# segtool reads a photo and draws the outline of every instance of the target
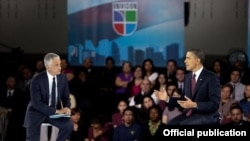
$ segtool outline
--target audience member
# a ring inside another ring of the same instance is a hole
[[[25,130],[22,125],[23,122],[27,104],[29,99],[26,96],[21,90],[16,87],[16,77],[12,75],[9,75],[6,80],[6,84],[5,86],[1,88],[0,97],[0,115],[1,119],[5,118],[5,126],[1,127],[3,124],[0,125],[0,131],[2,128],[2,137],[7,141],[11,141],[13,140],[15,136],[19,136],[20,138],[18,139],[23,140],[25,139]]]
[[[223,125],[232,126],[243,126],[250,127],[250,123],[247,121],[243,119],[243,112],[241,108],[238,104],[235,104],[230,107],[231,121]]]
[[[122,99],[128,99],[128,96],[126,95],[126,91],[128,84],[128,83],[132,81],[134,76],[133,75],[131,63],[128,61],[124,61],[122,65],[121,72],[118,73],[115,80],[116,92],[115,91],[116,98],[116,102]]]
[[[219,79],[220,80],[220,84],[222,84],[222,85],[228,82],[229,82],[230,78],[229,76],[230,76],[228,72],[227,71],[228,67],[225,66],[222,60],[218,59],[214,59],[212,64],[211,71],[214,72]]]
[[[161,88],[167,89],[167,77],[165,73],[159,73],[158,78],[157,76],[156,82],[152,89],[153,90],[158,90],[163,89]],[[152,97],[154,100],[155,104],[159,104],[160,102],[160,100],[156,97],[155,93],[152,93]],[[165,101],[164,104],[165,106]]]
[[[89,81],[86,70],[82,70],[79,74],[75,81],[75,90],[71,93],[75,95],[77,107],[79,107],[85,114],[85,118],[88,119],[89,119],[93,118],[97,111],[95,111],[94,107],[98,105],[98,103],[93,101],[97,101],[95,96],[97,96],[91,91],[95,91],[91,85],[91,84]],[[89,121],[90,122],[92,120],[89,120]],[[97,105],[94,105],[95,104]]]
[[[86,83],[87,83],[89,88],[88,89],[90,93],[86,94],[87,95],[92,97],[91,103],[92,103],[91,105],[93,109],[92,113],[93,112],[100,112],[101,109],[99,108],[98,103],[99,102],[97,98],[96,97],[98,96],[99,92],[99,88],[98,83],[100,79],[100,75],[93,63],[92,59],[89,57],[85,57],[82,64],[82,67],[79,74],[82,75],[83,71],[86,76],[85,77],[86,81],[87,79]],[[83,92],[82,94],[84,94]]]
[[[128,83],[125,94],[128,95],[128,101],[131,101],[132,97],[138,94],[139,94],[139,93],[141,90],[140,85],[143,79],[142,76],[142,70],[141,66],[137,65],[139,66],[135,66],[133,74],[133,79],[132,81]]]
[[[23,68],[22,73],[22,78],[21,78],[17,80],[17,85],[16,83],[17,88],[23,91],[24,93],[25,91],[25,94],[29,95],[30,90],[30,86],[31,80],[33,76],[33,72],[32,72],[31,68],[26,66],[26,67]]]
[[[88,138],[85,138],[85,141],[110,141],[112,139],[113,133],[113,128],[111,124],[107,121],[106,122],[106,117],[103,115],[99,115],[93,118],[90,126],[88,130]]]
[[[85,71],[87,74],[87,78],[91,84],[96,86],[98,83],[97,83],[99,80],[99,74],[94,66],[94,65],[90,57],[88,57],[84,59],[82,64],[82,68],[81,71],[84,70],[85,70]]]
[[[147,96],[144,96],[142,100],[142,104],[141,108],[137,108],[133,107],[134,108],[135,118],[136,123],[140,124],[141,125],[148,121],[149,120],[148,111],[149,113],[149,108],[157,104],[154,103],[154,102],[153,98],[149,95],[145,95]]]
[[[183,108],[181,108],[177,103],[175,104],[170,105],[166,104],[165,108],[163,110],[162,119],[162,123],[166,124],[174,118],[179,115],[183,113],[182,112]],[[169,96],[175,98],[176,98],[176,100],[181,97],[181,90],[175,87],[175,89],[171,90],[172,89],[168,90],[168,92]],[[175,85],[172,85],[173,89]],[[168,86],[171,87],[171,85]],[[170,81],[169,83],[171,83]]]
[[[71,116],[70,118],[73,123],[73,130],[70,136],[68,141],[84,141],[85,138],[87,138],[88,134],[87,135],[88,131],[88,127],[89,125],[83,120],[85,120],[83,116],[83,114],[80,108],[72,108],[71,111]]]
[[[142,133],[141,135],[141,130],[142,130],[140,125],[138,125],[135,121],[134,112],[132,108],[130,107],[128,107],[124,110],[123,115],[124,123],[120,125],[117,126],[114,130],[113,137],[113,141],[142,141],[141,139]]]
[[[231,71],[230,75],[230,79],[229,84],[231,84],[233,87],[233,91],[231,97],[237,100],[238,101],[242,100],[244,98],[245,84],[244,84],[240,82],[241,73],[239,69],[235,68]]]
[[[231,98],[231,95],[233,91],[233,88],[231,84],[224,84],[223,86],[222,84],[221,91],[221,98],[220,102],[219,111],[221,118],[221,124],[224,124],[230,121],[231,120],[230,115],[230,107],[234,104],[238,102],[235,99]]]
[[[69,67],[69,64],[67,59],[65,58],[61,58],[61,73],[67,74],[69,72],[74,72],[72,68]]]
[[[38,60],[35,65],[35,70],[33,74],[33,77],[37,76],[37,75],[45,69],[44,65],[43,60]]]
[[[151,96],[152,92],[152,86],[151,81],[150,81],[146,78],[145,78],[140,85],[141,90],[139,94],[138,94],[133,97],[132,98],[129,103],[129,106],[134,106],[136,108],[140,109],[143,102],[143,97],[147,95]]]
[[[117,109],[112,115],[112,121],[111,121],[114,128],[116,128],[116,127],[124,122],[123,119],[123,114],[124,110],[128,107],[128,104],[126,100],[121,100],[118,102]]]
[[[150,80],[152,87],[155,85],[156,80],[158,76],[158,72],[156,70],[153,62],[152,59],[146,59],[143,61],[142,68],[143,78],[145,79],[146,77],[149,81]]]
[[[239,101],[239,104],[243,111],[244,119],[246,120],[250,120],[250,84],[247,84],[245,90],[244,94],[244,98],[243,99]]]
[[[157,105],[153,105],[147,110],[149,110],[148,114],[149,120],[142,125],[142,141],[162,141],[167,140],[163,138],[163,130],[165,129],[165,125],[162,123],[161,119],[162,115],[162,111],[161,108]]]
[[[177,81],[176,78],[176,74],[177,64],[176,60],[172,59],[169,59],[166,64],[166,70],[167,82],[173,81],[176,82]]]
[[[186,71],[185,68],[178,67],[176,70],[176,77],[178,89],[179,89],[181,94],[183,94],[185,85],[184,83]]]
[[[240,60],[239,60],[235,61],[235,62],[232,67],[237,69],[240,70],[240,75],[241,73],[240,80],[239,80],[242,84],[247,85],[245,84],[250,84],[250,71],[247,65],[248,65],[247,63]]]
[[[98,103],[100,103],[101,106],[102,104],[102,110],[103,112],[109,114],[107,115],[111,115],[115,109],[116,106],[114,102],[115,96],[115,78],[117,74],[117,71],[115,67],[115,63],[114,59],[110,56],[105,59],[105,64],[104,68],[100,70],[100,80],[98,86],[99,84],[99,98],[97,99],[100,99]]]

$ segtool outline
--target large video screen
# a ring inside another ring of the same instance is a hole
[[[120,66],[125,61],[130,61],[133,66],[138,65],[142,65],[143,59],[152,59],[156,67],[165,67],[167,59],[175,59],[179,65],[183,65],[184,47],[184,0],[159,0],[155,1],[149,0],[125,0],[121,1],[115,0],[68,0],[68,8],[67,12],[68,16],[68,60],[70,65],[75,66],[81,66],[84,59],[89,57],[92,61],[94,66],[105,66],[105,58],[110,56],[114,58],[116,66]]]
[[[250,67],[250,56],[249,58],[250,54],[250,1],[248,1],[248,40],[246,41],[248,41],[247,45],[247,49],[248,63],[248,67]]]

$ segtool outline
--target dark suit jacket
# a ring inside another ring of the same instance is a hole
[[[191,100],[197,103],[197,109],[193,109],[192,115],[196,114],[196,116],[192,116],[197,123],[198,124],[213,124],[217,122],[219,122],[219,112],[218,112],[220,100],[220,83],[218,77],[212,72],[204,68],[203,68],[197,80],[193,96],[192,97],[191,88],[191,84],[192,72],[188,73],[185,77],[185,81],[184,92],[185,96],[189,97]],[[184,113],[188,111],[185,108]]]
[[[45,119],[49,117],[51,115],[55,114],[56,110],[56,108],[48,106],[49,100],[49,82],[46,70],[45,70],[35,77],[34,77],[32,81],[31,80],[30,93],[31,99],[27,107],[24,124],[24,127],[29,127],[33,124],[39,124],[45,121]],[[70,104],[69,91],[68,85],[65,74],[61,74],[56,76],[57,80],[58,100],[56,101],[61,102],[62,100],[64,107],[70,108]]]

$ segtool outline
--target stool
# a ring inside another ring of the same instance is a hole
[[[5,140],[6,132],[6,125],[7,127],[6,121],[6,117],[1,115],[0,118],[0,125],[1,123],[0,127],[1,127],[0,131],[1,137],[1,141],[4,141]]]
[[[58,136],[59,129],[58,128],[54,126],[49,123],[42,123],[41,126],[40,137],[40,141],[56,141],[56,140]],[[53,128],[51,129],[51,133],[48,133],[48,129],[49,127]],[[50,138],[49,139],[49,134],[51,134]]]

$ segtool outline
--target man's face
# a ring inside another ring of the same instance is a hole
[[[48,71],[52,76],[57,75],[61,73],[61,60],[58,58],[54,58],[51,63],[50,65],[46,66],[46,67]]]
[[[185,77],[185,72],[182,70],[177,70],[176,73],[176,77],[178,81],[183,82]]]
[[[172,74],[172,72],[173,74],[176,69],[176,64],[175,66],[174,62],[168,62],[167,67],[167,69],[168,73]]]
[[[240,121],[243,117],[243,116],[240,110],[238,109],[233,109],[231,112],[231,116],[232,120],[236,123],[240,122]]]
[[[231,80],[233,83],[237,83],[239,81],[240,77],[240,72],[238,71],[232,71],[231,75],[230,76]]]
[[[92,63],[90,59],[88,58],[86,58],[83,63],[83,66],[86,68],[90,68],[92,65]]]
[[[195,71],[199,62],[199,59],[191,52],[187,52],[186,55],[185,61],[184,61],[186,68],[187,71]]]
[[[16,80],[15,77],[11,77],[13,76],[9,77],[8,78],[6,83],[9,88],[15,88],[16,84]]]
[[[140,85],[142,91],[146,93],[150,91],[151,87],[151,85],[149,81],[149,80],[144,79]]]
[[[123,117],[124,123],[128,123],[129,124],[133,122],[134,117],[133,116],[133,112],[129,110],[127,110],[126,112],[125,110]]]

